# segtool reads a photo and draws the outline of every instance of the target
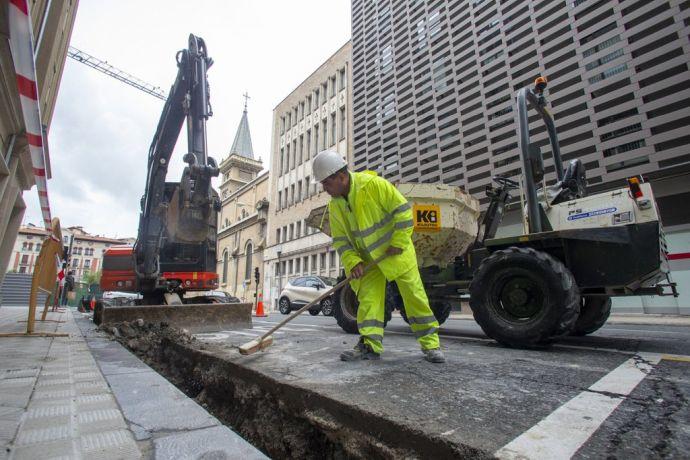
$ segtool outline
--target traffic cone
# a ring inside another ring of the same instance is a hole
[[[264,307],[262,299],[262,293],[258,293],[258,301],[256,311],[254,316],[259,317],[265,317],[269,316],[264,312]]]
[[[95,311],[96,300],[94,295],[93,297],[92,295],[90,302],[90,309],[91,311]]]

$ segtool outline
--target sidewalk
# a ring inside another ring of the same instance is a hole
[[[197,458],[210,455],[219,458],[267,458],[261,453],[116,342],[95,331],[90,320],[79,313],[68,310],[64,313],[51,313],[47,318],[65,321],[61,323],[37,323],[36,331],[70,333],[69,337],[48,338],[32,337],[0,338],[3,355],[0,364],[0,459],[70,458],[139,459]],[[25,327],[28,307],[0,307],[0,332],[21,332]]]

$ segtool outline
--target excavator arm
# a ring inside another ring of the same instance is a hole
[[[137,239],[134,246],[114,246],[107,249],[103,259],[103,272],[100,283],[102,290],[138,292],[143,296],[136,301],[136,306],[114,306],[102,301],[97,302],[94,317],[95,324],[106,325],[141,319],[148,323],[164,321],[171,326],[183,328],[193,332],[207,332],[251,327],[252,303],[221,303],[217,296],[202,294],[218,288],[216,268],[217,214],[220,209],[220,200],[210,181],[220,173],[215,160],[207,155],[206,120],[212,115],[206,73],[212,63],[203,39],[190,34],[188,48],[178,52],[176,57],[178,73],[162,112],[149,150],[146,186],[141,202],[141,211]],[[186,164],[180,182],[166,182],[168,166],[184,122],[187,126],[187,151],[182,158]],[[201,295],[185,296],[191,290]]]
[[[163,270],[161,266],[161,254],[165,251],[169,260],[179,261],[204,259],[199,266],[193,267],[193,271],[215,271],[215,225],[219,202],[217,194],[211,187],[211,178],[219,175],[217,164],[207,153],[206,121],[212,114],[209,98],[209,88],[206,74],[213,61],[208,55],[205,43],[202,38],[190,35],[187,49],[179,51],[176,57],[178,73],[162,112],[148,153],[148,168],[145,191],[141,201],[141,210],[137,240],[134,247],[135,269],[141,290],[145,293],[158,287],[156,282]],[[183,159],[187,163],[179,183],[166,183],[167,170],[175,146],[186,119],[188,147]],[[213,255],[203,254],[204,250],[210,248]],[[202,266],[211,264],[211,258],[213,267]]]

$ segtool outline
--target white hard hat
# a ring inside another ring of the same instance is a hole
[[[317,154],[313,161],[312,167],[314,179],[319,182],[323,181],[328,177],[345,167],[347,167],[347,163],[337,151],[333,150],[324,150]]]

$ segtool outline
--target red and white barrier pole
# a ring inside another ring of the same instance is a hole
[[[46,164],[43,144],[42,127],[38,97],[34,56],[33,37],[28,5],[26,0],[9,0],[9,14],[10,46],[16,74],[16,78],[26,130],[26,135],[29,146],[35,180],[37,187],[42,214],[46,230],[51,231],[51,213],[49,204],[46,173]]]

